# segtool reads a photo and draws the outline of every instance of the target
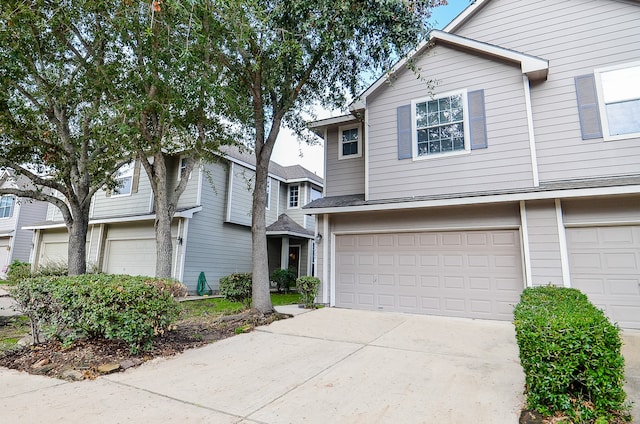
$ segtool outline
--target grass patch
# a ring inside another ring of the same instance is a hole
[[[228,315],[242,312],[245,308],[242,302],[238,302],[230,301],[226,299],[217,297],[181,302],[182,308],[181,318],[185,318],[204,317],[214,315]],[[282,294],[276,293],[271,293],[271,299],[273,306],[296,304],[300,304],[300,295],[297,293]]]
[[[284,305],[297,304],[301,303],[300,294],[298,293],[281,294],[277,293],[272,293],[271,296],[272,305],[277,306]]]
[[[30,326],[28,318],[25,316],[14,316],[6,317],[2,316],[0,319],[0,354],[15,348],[19,340],[30,333]]]

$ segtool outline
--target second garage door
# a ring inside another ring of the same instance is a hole
[[[601,227],[567,228],[567,237],[572,287],[578,288],[585,293],[595,305],[603,309],[610,318],[619,323],[622,328],[640,329],[640,226],[603,226]]]
[[[389,234],[372,234],[340,235],[336,237],[336,285],[336,306],[350,308],[384,310],[450,316],[511,320],[513,309],[524,287],[519,232],[515,230],[493,230],[489,231],[427,232]]]
[[[137,239],[135,240],[107,240],[106,261],[106,272],[112,274],[120,274],[137,275],[154,276],[156,263],[156,246],[155,239]]]

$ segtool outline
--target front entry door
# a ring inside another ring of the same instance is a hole
[[[293,245],[289,247],[289,263],[288,268],[294,271],[296,278],[298,278],[300,274],[299,272],[300,260],[300,254],[301,246],[297,245]]]

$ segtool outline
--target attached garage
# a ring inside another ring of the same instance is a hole
[[[572,286],[584,292],[594,304],[603,309],[610,318],[615,321],[623,328],[640,329],[640,225],[619,225],[617,226],[602,226],[567,228],[566,233]]]
[[[108,228],[106,238],[103,271],[112,274],[144,275],[151,276],[155,275],[156,259],[156,252],[155,233],[152,225],[145,225],[138,224],[134,225],[115,225]]]
[[[66,231],[55,230],[51,230],[42,234],[41,243],[38,256],[37,265],[38,267],[42,267],[50,265],[66,264],[68,260],[68,235]]]
[[[336,235],[335,244],[335,303],[337,307],[405,312],[449,316],[506,320],[511,320],[513,308],[518,302],[524,286],[519,230],[513,229],[503,230],[445,231],[351,234]]]
[[[156,257],[156,246],[155,239],[117,240],[107,240],[105,272],[111,274],[117,274],[140,275],[151,276],[155,275]]]
[[[11,239],[8,237],[4,238],[0,238],[0,273],[5,274],[9,264],[11,256],[10,252],[11,246]]]

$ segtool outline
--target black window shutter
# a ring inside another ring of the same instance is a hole
[[[595,84],[595,76],[591,74],[590,74],[575,77],[575,82],[577,99],[579,116],[582,138],[584,140],[601,138],[603,136],[598,105],[598,101]]]
[[[468,101],[469,125],[470,146],[471,150],[480,149],[488,148],[488,142],[486,126],[486,120],[484,96],[484,90],[480,90],[472,91],[467,93]]]
[[[397,133],[398,155],[399,160],[412,158],[412,134],[411,105],[405,105],[397,108]]]

